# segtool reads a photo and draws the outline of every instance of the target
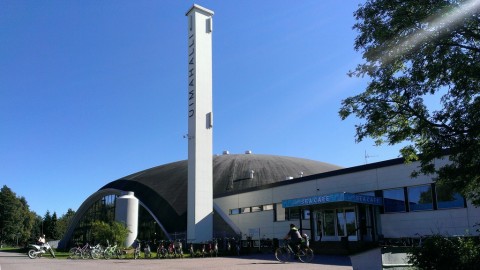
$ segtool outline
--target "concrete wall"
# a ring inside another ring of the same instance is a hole
[[[400,164],[334,176],[303,182],[293,180],[292,184],[214,199],[222,209],[228,215],[230,209],[269,204],[280,204],[282,200],[341,192],[357,193],[427,184],[433,183],[430,176],[422,176],[412,179],[409,175],[418,167],[417,163],[410,164]],[[415,237],[415,234],[428,235],[435,233],[453,235],[476,234],[474,226],[480,219],[480,209],[476,208],[469,203],[467,208],[449,209],[399,213],[380,214],[381,232],[386,238],[409,237]],[[269,238],[275,237],[280,238],[284,236],[291,221],[274,221],[274,211],[264,211],[262,212],[229,215],[232,221],[242,230],[243,234],[248,234],[249,228],[261,228],[261,235],[265,234]],[[303,226],[309,229],[309,221],[303,221]],[[446,160],[438,160],[437,165],[445,164]],[[298,219],[294,223],[299,224]]]

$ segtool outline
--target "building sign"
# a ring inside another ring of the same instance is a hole
[[[379,205],[383,205],[381,197],[377,197],[350,193],[334,193],[325,195],[315,196],[300,198],[285,200],[282,201],[282,207],[285,208],[298,207],[302,206],[324,204],[329,203],[344,202],[348,202],[364,204]]]
[[[191,14],[189,17],[189,26],[188,49],[188,114],[189,118],[194,116],[195,112],[195,96],[196,86],[195,77],[196,73],[195,58],[196,51],[195,50],[195,36],[193,26],[193,19]]]

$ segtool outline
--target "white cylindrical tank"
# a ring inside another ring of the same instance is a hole
[[[132,245],[137,237],[138,231],[138,222],[139,200],[134,196],[134,192],[128,192],[121,196],[116,199],[115,214],[115,220],[124,224],[127,226],[130,232],[127,237],[124,243],[125,247],[128,247]]]

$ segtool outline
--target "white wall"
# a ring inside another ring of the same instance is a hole
[[[473,224],[469,224],[466,207],[459,209],[440,210],[430,211],[424,211],[403,213],[381,214],[381,220],[384,237],[389,238],[412,237],[416,237],[416,234],[425,235],[439,234],[450,235],[464,235],[471,230]]]
[[[427,184],[433,183],[430,176],[421,176],[412,179],[410,175],[413,170],[417,169],[418,163],[395,165],[318,179],[305,182],[300,182],[282,186],[219,198],[215,200],[228,215],[230,209],[275,203],[280,204],[282,200],[341,192],[347,192],[356,193]],[[474,225],[480,221],[480,209],[476,208],[469,203],[467,208],[449,209],[399,213],[389,213],[380,215],[382,233],[386,238],[407,237],[414,237],[417,233],[423,235],[430,235],[434,233],[440,233],[450,235],[478,234]],[[261,234],[269,238],[282,238],[288,230],[290,221],[282,221],[274,222],[274,211],[259,212],[234,215],[229,215],[232,221],[242,230],[243,234],[248,234],[249,228],[261,228]],[[309,229],[309,221],[303,221],[303,226]],[[446,160],[437,161],[438,165],[445,164]],[[299,224],[298,220],[293,223]]]

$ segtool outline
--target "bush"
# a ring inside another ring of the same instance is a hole
[[[409,263],[418,268],[424,270],[457,270],[478,269],[480,260],[480,251],[478,238],[474,237],[447,237],[440,235],[435,235],[425,239],[422,246],[410,249],[408,253]]]

